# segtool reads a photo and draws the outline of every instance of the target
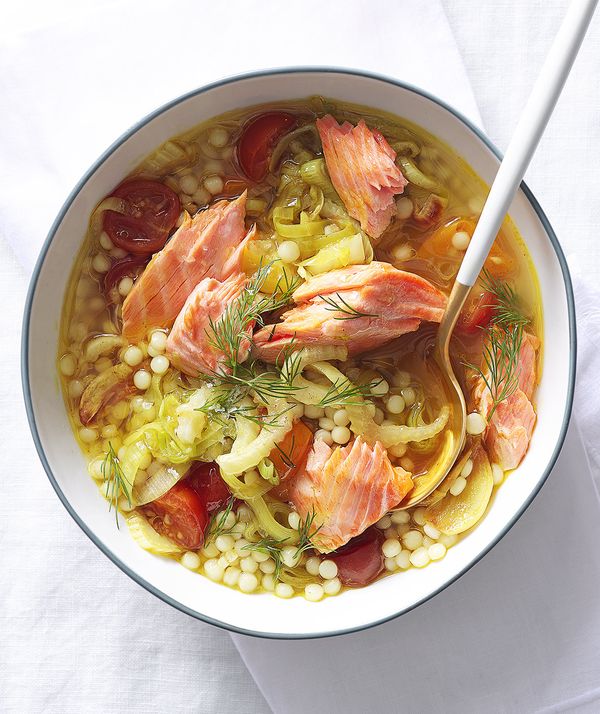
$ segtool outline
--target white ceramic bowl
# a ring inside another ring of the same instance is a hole
[[[132,128],[107,150],[73,190],[51,229],[34,273],[25,311],[22,352],[24,393],[34,440],[47,474],[64,506],[94,543],[133,579],[166,602],[195,617],[243,633],[282,638],[318,637],[359,630],[398,616],[443,590],[489,551],[517,520],[546,480],[562,445],[570,414],[574,384],[575,330],[572,289],[563,254],[543,212],[527,188],[523,186],[510,212],[528,246],[539,275],[544,311],[544,369],[537,396],[538,421],[528,454],[519,469],[509,477],[496,495],[492,508],[476,529],[449,551],[446,557],[422,570],[413,569],[315,604],[298,597],[287,601],[268,594],[247,596],[193,573],[171,560],[155,557],[139,548],[124,529],[117,530],[95,485],[87,474],[84,458],[72,434],[60,392],[55,359],[62,304],[70,268],[86,230],[91,210],[144,156],[168,138],[221,113],[252,104],[305,97],[317,94],[375,107],[409,119],[444,140],[460,154],[486,182],[490,183],[498,166],[498,153],[480,131],[449,106],[417,89],[383,77],[336,69],[287,69],[237,77],[207,86],[164,106]]]

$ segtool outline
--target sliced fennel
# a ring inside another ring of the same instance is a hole
[[[159,555],[170,555],[182,552],[182,549],[169,539],[156,532],[143,516],[139,513],[134,511],[126,515],[125,519],[131,535],[138,545],[150,552]]]
[[[311,275],[315,275],[356,264],[363,264],[366,260],[366,255],[363,237],[359,232],[320,250],[312,257],[301,262],[299,271],[302,276],[302,270]]]

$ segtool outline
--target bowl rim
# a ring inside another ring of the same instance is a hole
[[[383,74],[352,68],[330,66],[306,65],[271,68],[228,76],[185,93],[155,109],[130,127],[107,148],[83,175],[67,197],[51,226],[34,267],[25,302],[21,342],[21,380],[27,418],[37,452],[49,480],[60,501],[75,522],[90,539],[119,569],[153,595],[178,610],[196,619],[232,632],[264,639],[285,640],[319,639],[360,632],[393,620],[415,609],[440,593],[454,583],[479,562],[507,534],[528,508],[548,479],[563,446],[572,413],[576,368],[577,344],[574,295],[569,269],[560,243],[547,217],[530,189],[523,181],[520,188],[539,219],[558,260],[566,290],[569,331],[569,369],[566,401],[561,428],[551,456],[533,491],[497,537],[463,568],[426,596],[392,615],[357,626],[332,631],[299,633],[277,633],[246,629],[208,616],[181,603],[156,587],[130,568],[87,527],[63,492],[47,459],[38,430],[32,400],[29,367],[30,318],[39,277],[52,241],[69,208],[86,183],[106,160],[128,139],[158,116],[181,103],[216,88],[246,80],[279,75],[308,73],[341,74],[380,81],[416,94],[440,106],[466,126],[498,159],[502,161],[502,154],[482,130],[462,113],[435,95],[417,86]]]

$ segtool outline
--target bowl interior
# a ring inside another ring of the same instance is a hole
[[[490,511],[475,530],[449,551],[446,557],[422,570],[414,569],[315,604],[298,597],[288,601],[266,594],[247,596],[192,573],[171,560],[157,558],[140,549],[129,536],[126,528],[117,529],[86,470],[85,461],[72,435],[62,399],[55,364],[61,308],[67,279],[92,209],[146,154],[166,139],[222,112],[256,103],[304,97],[317,94],[379,108],[416,122],[454,148],[486,182],[490,183],[498,166],[497,158],[481,136],[447,108],[419,92],[379,78],[336,71],[289,71],[240,78],[206,88],[175,102],[144,121],[110,148],[71,195],[53,228],[34,277],[26,314],[24,345],[24,384],[34,436],[45,466],[63,502],[94,542],[126,572],[165,600],[198,617],[245,633],[287,637],[317,636],[359,629],[403,613],[442,589],[477,560],[506,532],[536,493],[556,458],[566,427],[572,395],[574,353],[570,285],[556,247],[549,237],[549,227],[535,203],[521,190],[515,199],[510,213],[527,244],[539,276],[544,312],[544,369],[537,397],[538,422],[526,460],[498,491]]]

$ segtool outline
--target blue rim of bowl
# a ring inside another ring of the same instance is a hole
[[[360,626],[327,632],[305,633],[275,633],[244,629],[212,618],[184,605],[155,587],[123,563],[82,521],[62,491],[47,460],[38,431],[32,403],[29,375],[29,334],[31,310],[39,275],[52,240],[68,209],[84,185],[113,152],[140,129],[166,111],[187,100],[216,88],[241,81],[276,75],[308,73],[341,74],[379,81],[411,92],[431,101],[447,111],[464,124],[501,161],[502,154],[482,131],[460,112],[437,97],[415,86],[384,75],[350,68],[304,66],[268,69],[231,76],[200,87],[165,104],[146,116],[126,131],[103,153],[78,182],[66,200],[50,229],[35,266],[26,299],[23,322],[21,352],[21,374],[26,412],[36,449],[51,484],[67,511],[82,530],[101,551],[128,576],[152,594],[183,613],[207,623],[235,633],[266,639],[287,640],[317,639],[359,632],[391,621],[430,600],[455,582],[480,561],[510,530],[528,508],[546,481],[555,464],[564,443],[572,411],[576,368],[577,343],[573,286],[563,251],[546,215],[525,182],[521,183],[521,190],[536,213],[555,251],[562,273],[567,295],[570,352],[568,393],[559,437],[548,463],[535,488],[516,514],[499,535],[466,566],[437,589],[412,605],[384,618]]]

